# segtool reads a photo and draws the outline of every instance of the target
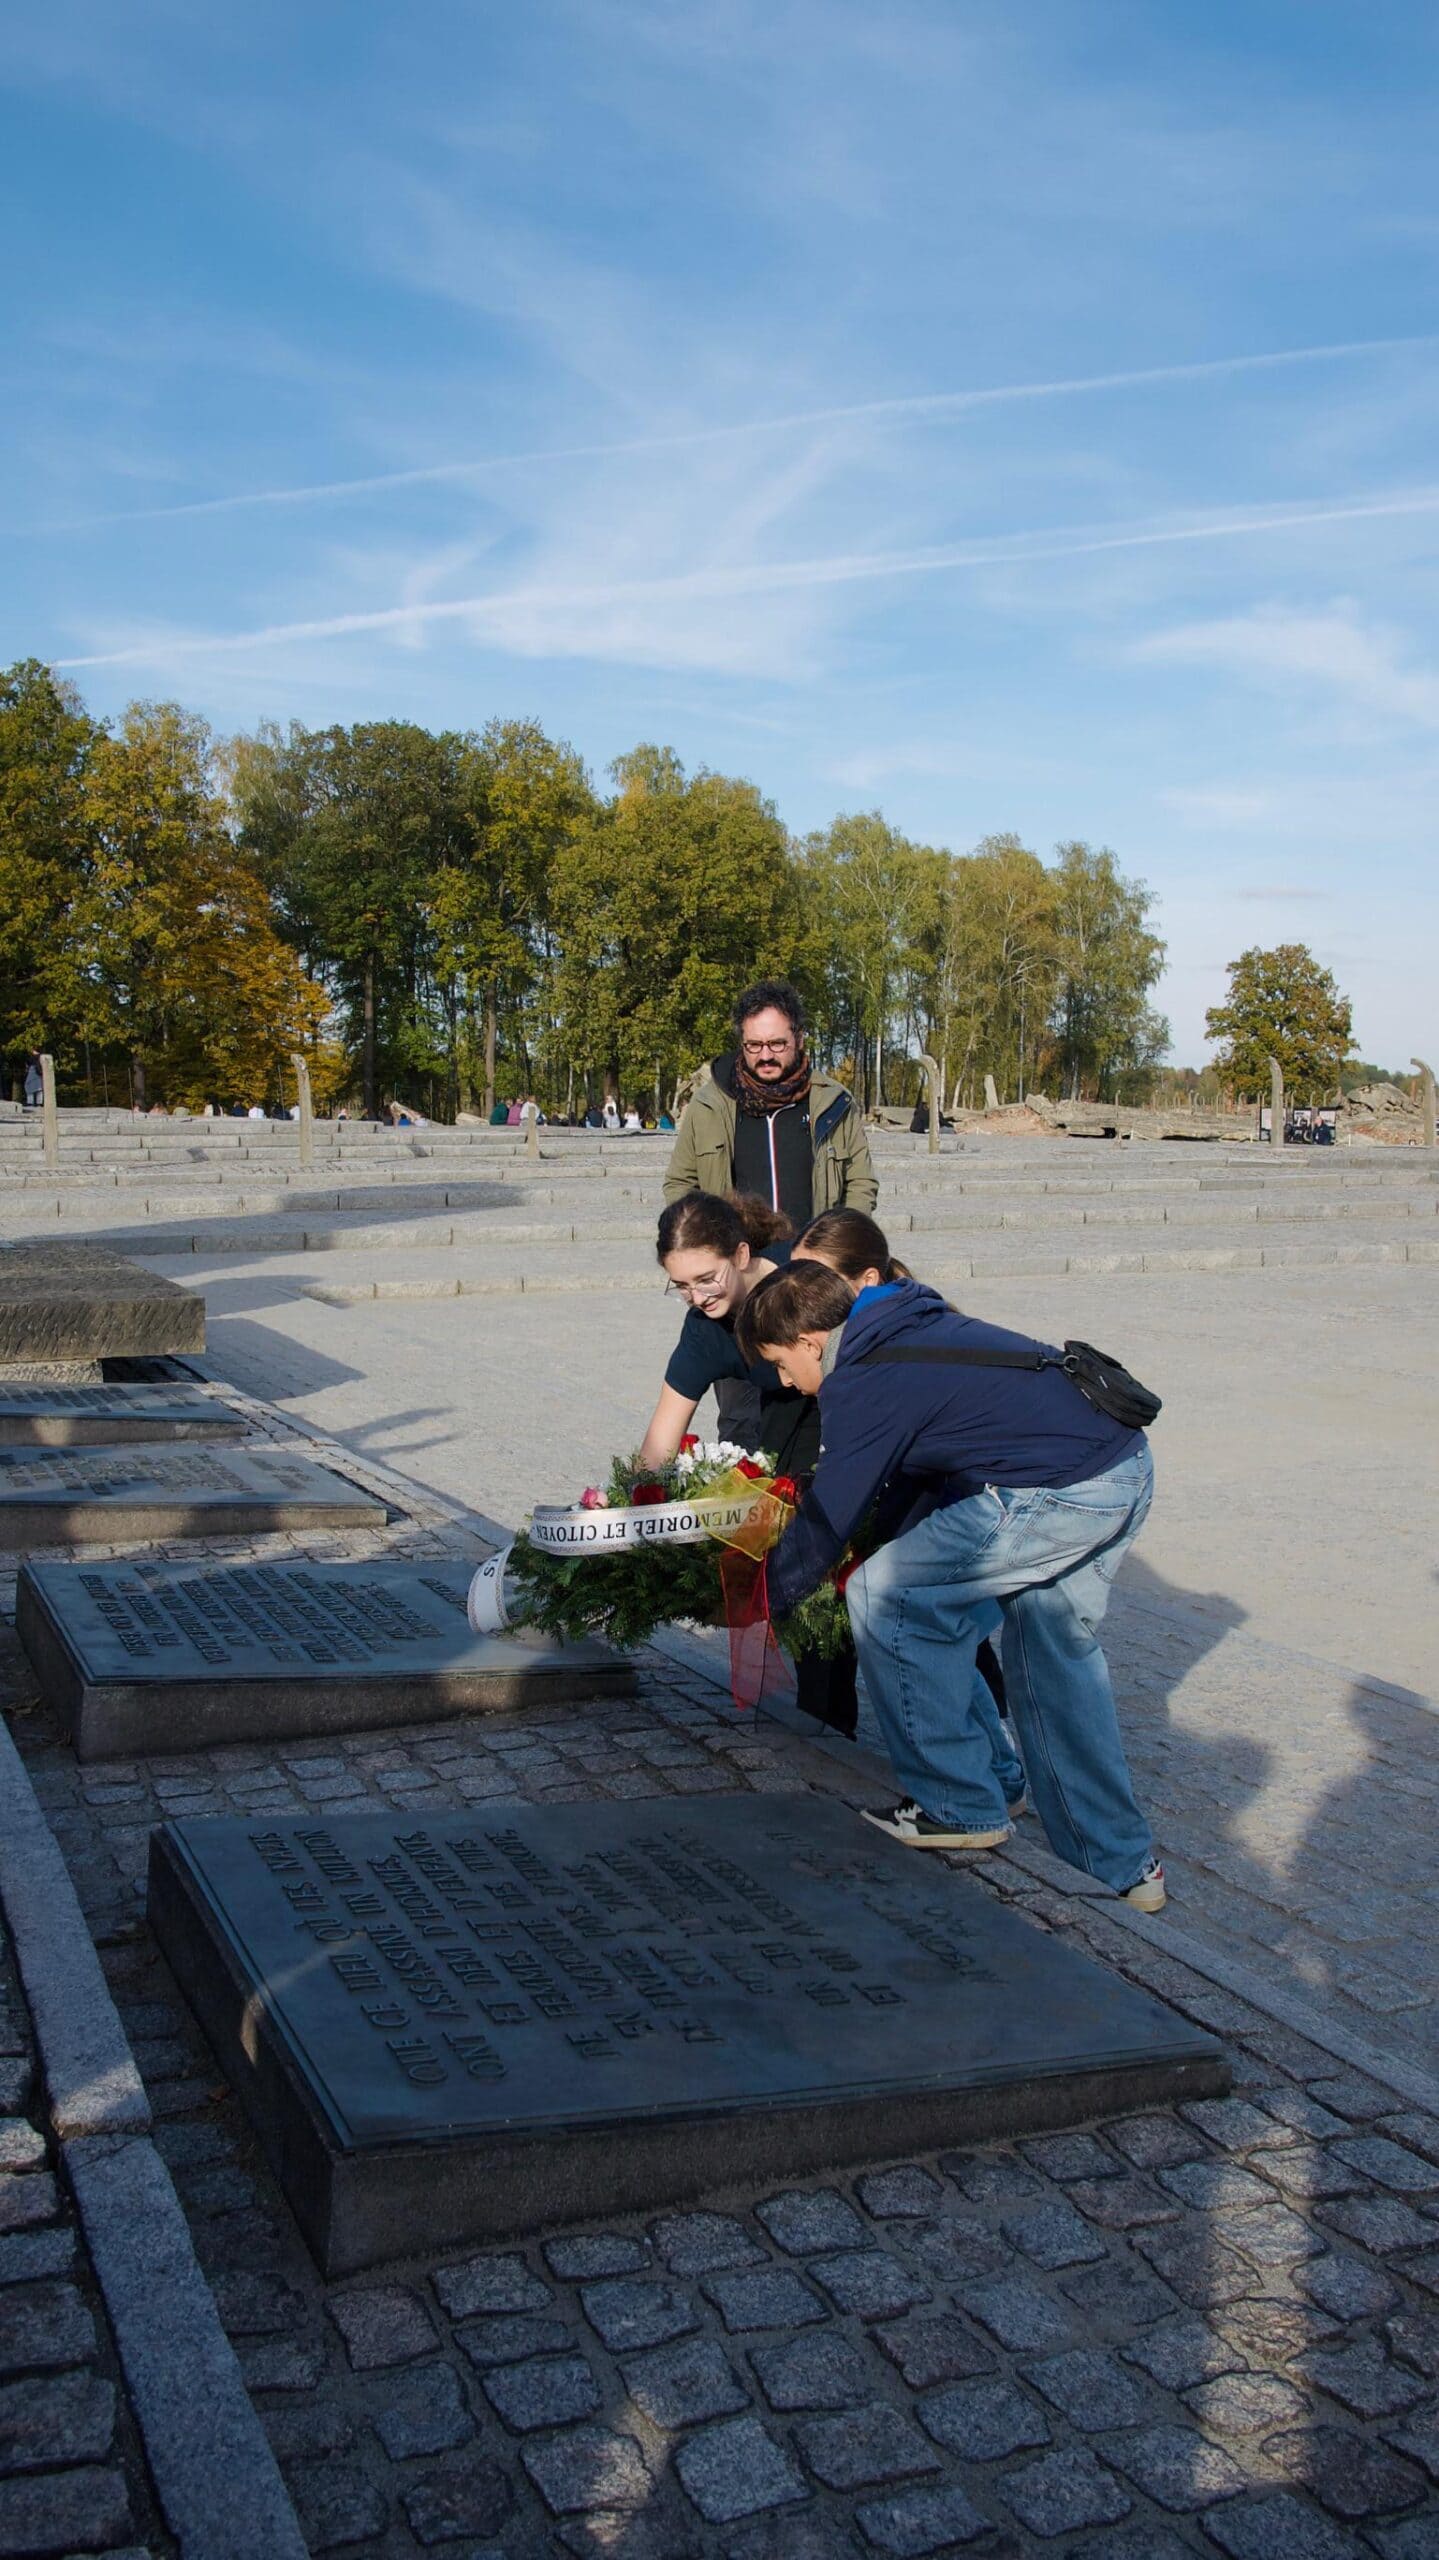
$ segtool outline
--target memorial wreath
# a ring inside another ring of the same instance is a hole
[[[735,1627],[751,1621],[759,1565],[792,1516],[801,1488],[762,1453],[752,1455],[734,1444],[687,1435],[669,1464],[645,1469],[634,1456],[615,1458],[604,1486],[588,1488],[576,1504],[536,1507],[524,1533],[482,1567],[471,1590],[470,1619],[484,1632],[519,1623],[568,1639],[595,1635],[626,1649],[642,1644],[663,1624],[677,1620]],[[840,1579],[827,1580],[773,1631],[785,1650],[835,1655],[848,1638],[847,1613]]]

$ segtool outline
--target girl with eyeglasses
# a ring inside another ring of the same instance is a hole
[[[670,1293],[686,1304],[683,1322],[639,1456],[641,1466],[657,1467],[674,1459],[703,1395],[725,1380],[745,1381],[758,1389],[758,1425],[746,1444],[767,1453],[778,1471],[804,1481],[819,1461],[819,1421],[817,1400],[786,1388],[768,1360],[746,1360],[735,1343],[735,1322],[754,1288],[790,1263],[790,1222],[757,1196],[734,1193],[722,1196],[693,1189],[665,1209],[659,1221],[656,1250]],[[818,1720],[852,1738],[857,1720],[854,1652],[849,1646],[839,1657],[799,1654],[794,1664],[798,1705]]]
[[[655,1253],[667,1277],[667,1293],[683,1303],[686,1314],[639,1454],[642,1465],[655,1467],[673,1460],[704,1394],[729,1378],[759,1387],[760,1427],[747,1443],[774,1456],[779,1471],[793,1474],[814,1464],[819,1450],[815,1401],[785,1389],[769,1362],[746,1363],[735,1343],[735,1322],[754,1286],[789,1263],[791,1230],[787,1219],[757,1196],[734,1193],[722,1196],[694,1189],[666,1208],[659,1221]]]

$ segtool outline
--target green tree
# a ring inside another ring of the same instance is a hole
[[[1166,946],[1147,924],[1154,897],[1143,883],[1123,877],[1110,850],[1075,841],[1058,845],[1053,876],[1056,980],[1051,1021],[1062,1091],[1076,1099],[1086,1085],[1097,1095],[1123,1071],[1151,1071],[1169,1044],[1169,1024],[1148,1005],[1148,994],[1162,972]]]
[[[434,899],[442,873],[468,860],[475,836],[469,770],[471,742],[451,732],[437,736],[410,722],[379,722],[319,731],[266,729],[230,749],[231,790],[242,843],[261,865],[289,937],[333,987],[357,1064],[366,1112],[378,1110],[381,1089],[450,1069],[435,982]]]
[[[904,1054],[917,1036],[925,1036],[933,1014],[939,856],[909,841],[877,812],[841,816],[800,846],[800,887],[810,927],[806,957],[814,993],[813,1012],[822,1050],[831,1056],[848,1051],[859,1096],[883,1101],[885,1062],[893,1045]]]
[[[1270,1056],[1278,1060],[1288,1093],[1320,1099],[1333,1093],[1352,1046],[1351,1007],[1328,970],[1323,968],[1305,945],[1289,944],[1267,951],[1253,947],[1228,966],[1229,990],[1225,1004],[1208,1009],[1205,1028],[1210,1043],[1221,1043],[1215,1063],[1227,1082],[1241,1094],[1268,1095]]]
[[[550,928],[551,883],[576,829],[596,806],[581,759],[532,721],[494,720],[465,751],[461,792],[470,825],[435,882],[432,903],[438,973],[456,1061],[456,1100],[467,1099],[477,1074],[483,1078],[485,1112],[494,1106],[502,1008],[509,1013],[516,1084],[528,1087],[532,1074],[524,1008],[538,1001],[544,1010],[534,1026],[541,1049],[552,1045],[551,985],[556,955]],[[477,1033],[477,1010],[483,1005],[482,1061]]]
[[[617,793],[576,825],[554,864],[551,908],[557,951],[553,985],[560,1033],[570,1060],[632,1097],[659,1088],[661,1097],[729,1036],[730,1007],[744,982],[764,973],[786,974],[793,968],[801,934],[784,830],[771,806],[750,783],[700,769],[690,778],[672,751],[644,745],[618,760],[611,770]]]
[[[993,1074],[1001,1099],[1020,1098],[1033,1074],[1053,1005],[1057,966],[1056,881],[1041,860],[1011,832],[984,838],[972,854],[953,859],[948,882],[941,971],[941,1012],[950,1079],[956,1102],[978,1100],[985,1072]]]
[[[79,979],[70,913],[84,880],[90,846],[85,776],[101,732],[73,691],[37,660],[26,660],[0,674],[0,1061],[48,1045],[63,1064],[82,1034],[85,991]]]

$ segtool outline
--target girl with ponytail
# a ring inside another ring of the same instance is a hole
[[[887,1239],[877,1222],[864,1212],[844,1207],[824,1212],[811,1220],[793,1246],[793,1261],[819,1261],[851,1283],[854,1292],[914,1278],[908,1267],[891,1255]]]

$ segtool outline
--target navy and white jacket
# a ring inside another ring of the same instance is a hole
[[[963,1499],[991,1484],[1006,1487],[1064,1487],[1104,1473],[1142,1446],[1143,1436],[1098,1411],[1060,1369],[1024,1370],[917,1361],[869,1363],[865,1355],[890,1347],[1022,1351],[1054,1347],[957,1313],[933,1290],[915,1281],[861,1292],[840,1334],[837,1359],[820,1389],[821,1453],[814,1480],[796,1516],[768,1560],[767,1593],[770,1616],[781,1618],[819,1584],[863,1523],[880,1492],[903,1476],[909,1493],[928,1496],[927,1509]]]

